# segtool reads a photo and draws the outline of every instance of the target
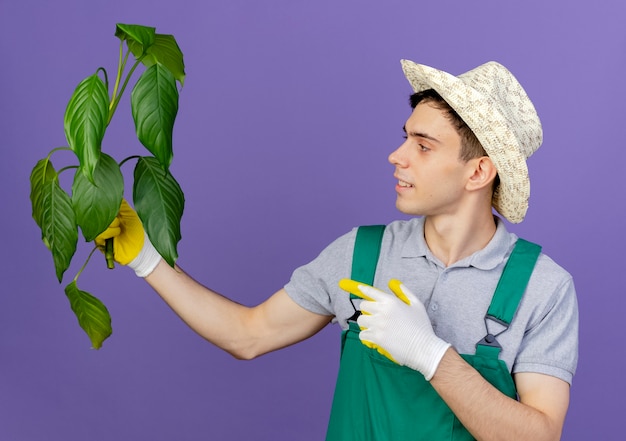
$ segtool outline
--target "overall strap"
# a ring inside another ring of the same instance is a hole
[[[477,345],[477,353],[498,357],[501,347],[495,337],[508,329],[525,291],[537,260],[541,251],[541,246],[522,239],[518,239],[500,278],[485,318],[486,327],[489,320],[499,323],[505,328],[496,335],[491,334],[487,328],[487,334]]]
[[[519,238],[505,266],[485,317],[485,322],[487,329],[487,335],[476,345],[476,355],[486,355],[497,359],[501,348],[496,338],[500,334],[508,329],[525,291],[537,260],[541,251],[541,246]],[[378,262],[385,225],[370,225],[358,227],[354,246],[351,278],[356,281],[373,286],[376,268]],[[496,335],[490,334],[487,325],[489,320],[497,322],[505,328]],[[348,321],[355,321],[361,313],[355,306],[355,313]],[[359,297],[350,294],[351,300]]]
[[[368,226],[360,226],[357,231],[353,253],[352,264],[351,279],[369,285],[373,285],[376,268],[380,252],[383,234],[385,229],[385,225],[370,225]],[[355,321],[361,313],[355,306],[355,314],[347,320]],[[350,293],[350,300],[359,298]]]
[[[378,261],[385,225],[370,225],[368,226],[360,226],[357,231],[353,255],[351,278],[356,281],[369,285],[373,285],[377,263]]]

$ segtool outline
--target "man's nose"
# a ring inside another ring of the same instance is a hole
[[[404,166],[405,163],[406,165],[406,155],[405,157],[404,149],[405,143],[402,143],[401,145],[397,147],[394,151],[390,153],[388,157],[388,161],[393,165],[398,166]]]

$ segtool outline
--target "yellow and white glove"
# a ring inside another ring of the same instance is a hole
[[[104,249],[106,240],[112,238],[113,240],[113,248],[115,261],[122,265],[126,265],[135,271],[136,275],[140,277],[146,277],[154,270],[160,261],[161,257],[152,244],[144,230],[142,223],[134,209],[123,199],[121,205],[120,210],[117,216],[105,231],[96,237],[95,242],[98,247]]]
[[[356,321],[361,329],[360,338],[363,344],[376,350],[391,360],[398,364],[409,367],[422,373],[427,381],[431,380],[445,353],[451,345],[435,335],[429,318],[423,305],[415,295],[398,280],[393,279],[389,282],[389,286],[394,296],[371,286],[347,279],[342,279],[339,284],[342,289],[364,299],[360,304],[362,313]]]

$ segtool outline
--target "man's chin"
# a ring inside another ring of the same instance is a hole
[[[399,200],[396,201],[396,206],[397,210],[406,215],[413,216],[422,216],[423,214],[422,212],[415,207],[410,207],[403,203]]]

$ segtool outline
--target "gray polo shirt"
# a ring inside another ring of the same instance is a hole
[[[449,343],[460,353],[475,354],[475,344],[487,334],[484,317],[507,259],[518,237],[508,232],[499,218],[496,234],[485,248],[464,259],[446,267],[431,253],[424,239],[424,218],[414,218],[407,221],[396,221],[388,225],[384,235],[374,285],[389,293],[388,281],[395,278],[403,282],[425,305],[436,334]],[[571,275],[542,253],[538,260],[521,303],[509,329],[497,337],[503,348],[500,358],[506,363],[512,373],[533,372],[554,376],[571,384],[578,358],[578,313],[575,289]],[[347,293],[338,287],[339,279],[350,277],[356,228],[332,242],[314,261],[295,270],[285,289],[293,300],[306,309],[315,313],[335,316],[334,320],[343,328],[347,328],[347,320],[355,311]],[[498,325],[490,322],[488,326],[491,333],[499,333]]]

